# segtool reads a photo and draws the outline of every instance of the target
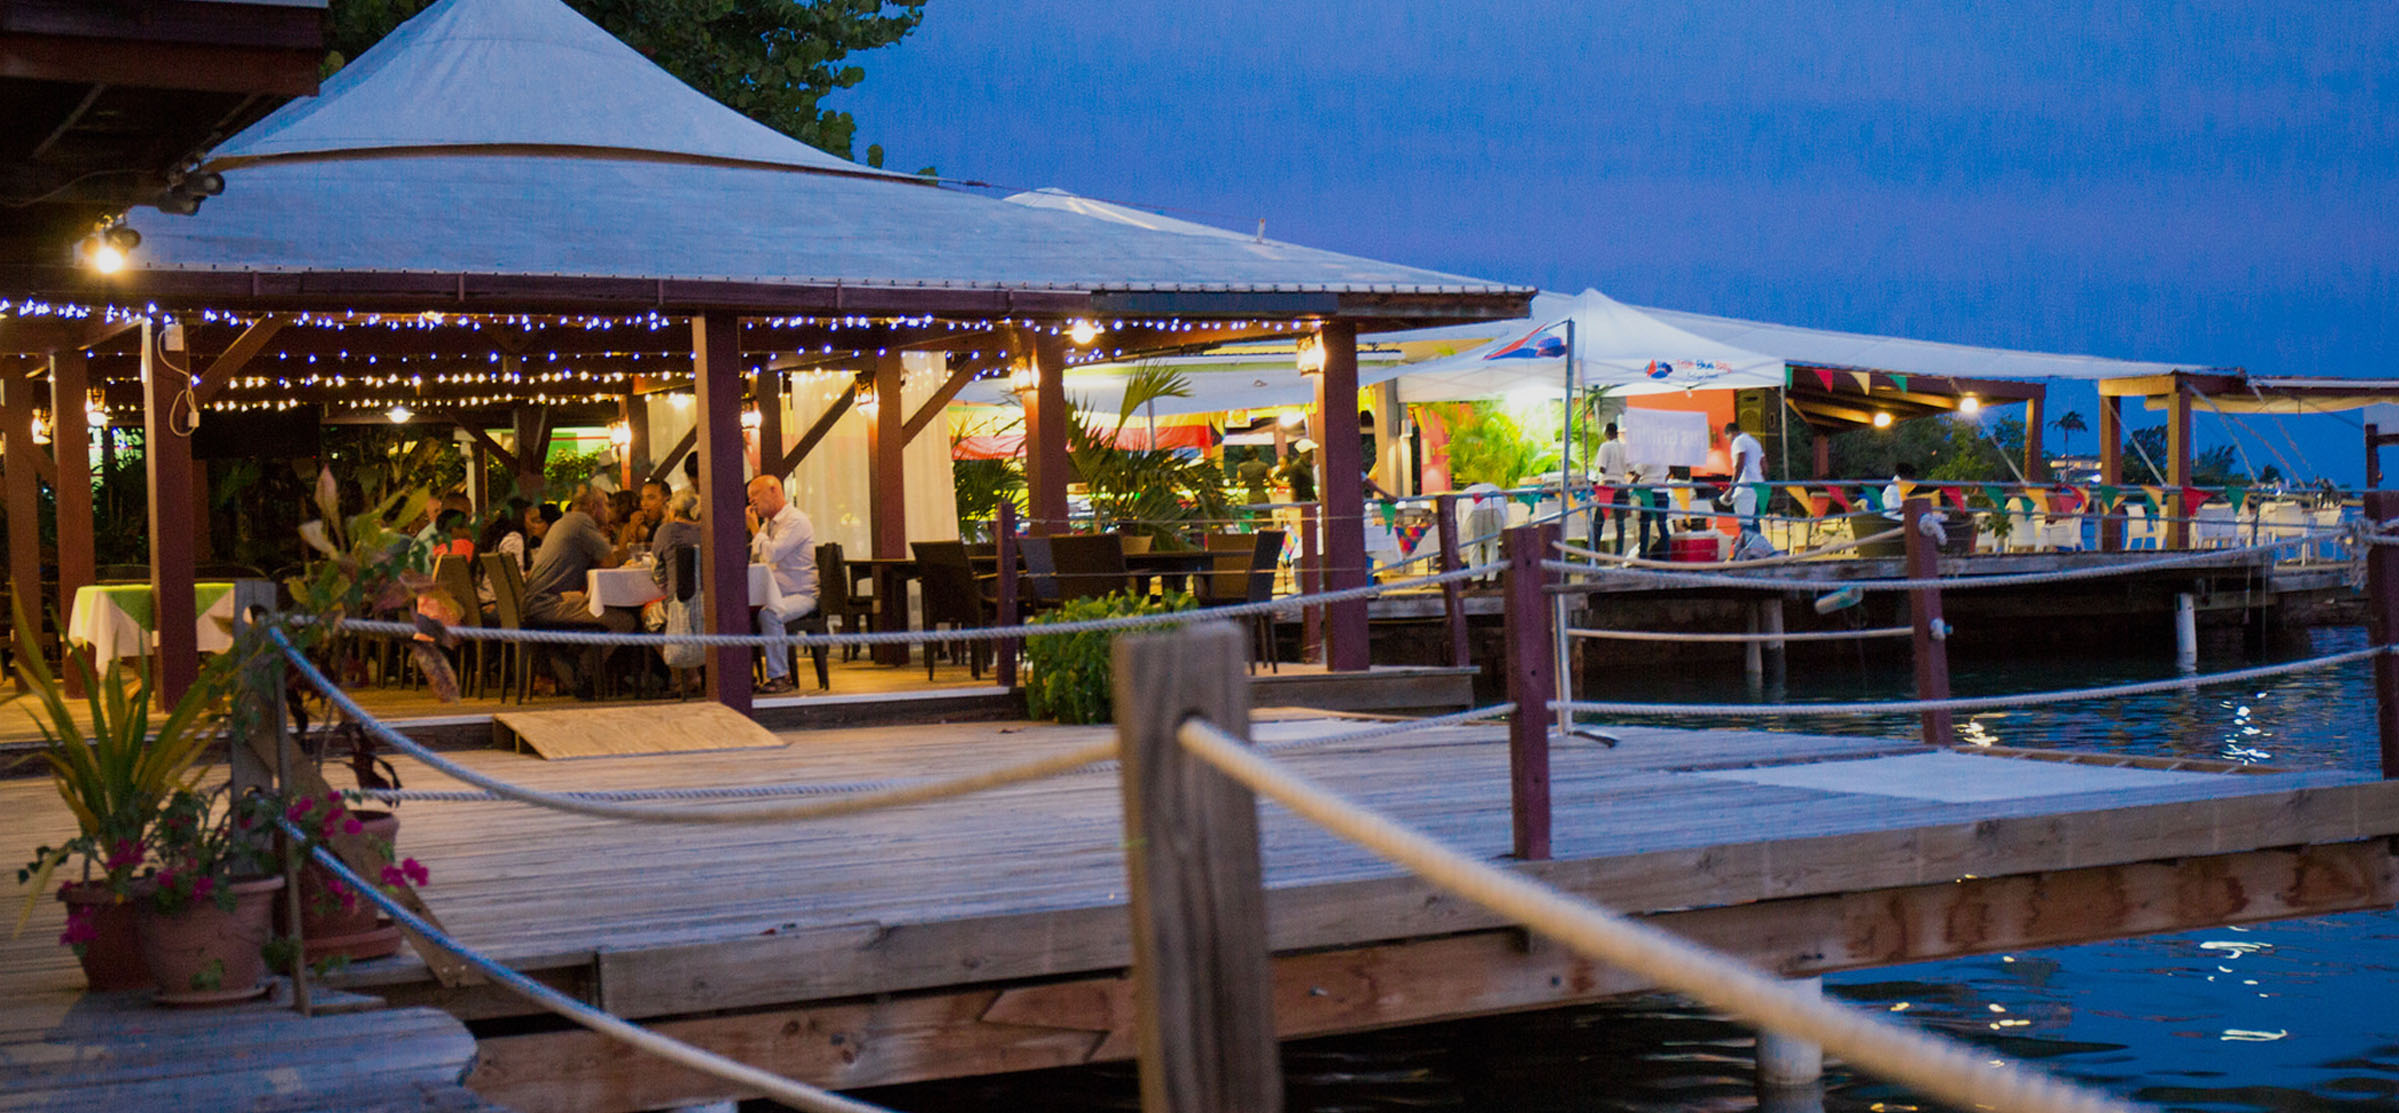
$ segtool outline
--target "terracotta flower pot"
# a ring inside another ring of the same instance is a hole
[[[375,906],[355,893],[343,893],[344,886],[326,869],[312,861],[303,868],[301,886],[301,934],[306,959],[312,962],[330,957],[344,957],[354,960],[381,957],[396,953],[402,940],[399,928],[382,920]],[[400,824],[396,816],[386,811],[357,811],[349,814],[361,822],[364,834],[377,838],[386,846],[395,845]],[[288,933],[289,929],[282,902],[276,902],[277,924]],[[387,855],[376,868],[392,864],[392,857]]]
[[[164,1004],[190,1006],[228,1003],[251,999],[265,992],[266,963],[261,951],[270,938],[271,898],[285,885],[283,877],[273,876],[228,883],[236,899],[233,911],[227,912],[209,900],[196,901],[177,913],[163,914],[147,901],[138,904],[137,931],[143,953],[159,987],[154,999]]]
[[[91,991],[106,992],[152,989],[155,984],[136,937],[136,905],[120,899],[102,883],[78,882],[63,886],[57,897],[69,906],[69,939],[81,947],[78,956]]]

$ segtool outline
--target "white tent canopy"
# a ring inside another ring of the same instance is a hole
[[[1785,384],[1785,359],[1687,332],[1591,289],[1554,309],[1555,315],[1521,320],[1518,327],[1465,352],[1399,368],[1360,373],[1362,384],[1396,380],[1403,402],[1468,400],[1537,391],[1558,392],[1564,387],[1569,327],[1578,383],[1626,397],[1700,389],[1779,388]]]
[[[1790,364],[1837,369],[1948,377],[2033,381],[2054,379],[2089,380],[2160,375],[2178,371],[2207,370],[2198,366],[1983,347],[1792,326],[1644,306],[1635,310],[1674,328],[1721,343],[1775,355]]]

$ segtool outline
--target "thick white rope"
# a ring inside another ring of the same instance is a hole
[[[1410,871],[1428,883],[1559,941],[1581,954],[1637,973],[1662,986],[1766,1029],[1814,1042],[1866,1072],[1908,1086],[1960,1108],[1991,1108],[2029,1113],[2123,1113],[2134,1106],[2018,1067],[1996,1070],[1982,1051],[1923,1032],[1907,1029],[1804,992],[1732,958],[1479,860],[1335,794],[1249,749],[1247,744],[1195,719],[1177,731],[1183,746],[1259,794]]]
[[[1839,630],[1769,633],[1686,633],[1584,628],[1567,628],[1568,636],[1596,639],[1651,642],[1804,642],[1903,637],[1913,634],[1913,627],[1881,627],[1853,630]]]
[[[466,946],[402,906],[323,847],[312,847],[313,859],[391,917],[395,923],[475,967],[494,982],[567,1019],[638,1050],[762,1094],[775,1101],[811,1113],[891,1113],[888,1109],[790,1079],[648,1030],[572,998]],[[287,837],[305,841],[308,836],[288,820],[277,820]]]
[[[1561,542],[1556,545],[1558,551],[1571,556],[1609,561],[1625,567],[1638,568],[1701,570],[1769,567],[1799,562],[1902,536],[1905,527],[1896,527],[1876,534],[1802,551],[1746,560],[1703,562],[1660,561],[1619,554],[1613,554]]]
[[[1151,628],[1293,611],[1482,576],[1506,567],[1502,561],[1449,572],[1390,582],[1244,604],[1066,622],[944,630],[908,630],[817,635],[700,634],[676,635],[542,628],[447,627],[448,633],[462,639],[547,644],[600,646],[690,644],[718,647],[802,647],[866,646],[971,640],[1007,640]],[[367,634],[413,637],[421,631],[412,623],[343,619],[342,629]]]
[[[831,817],[936,800],[1067,773],[1114,755],[1114,741],[1097,743],[1065,753],[958,778],[806,803],[779,803],[708,807],[654,806],[538,790],[508,782],[451,761],[375,719],[293,647],[278,628],[267,627],[271,637],[302,676],[344,714],[375,736],[448,776],[518,802],[575,814],[626,821],[689,824],[769,823]]]
[[[2298,661],[2217,673],[2101,687],[1982,697],[1874,702],[1754,704],[1682,704],[1560,700],[1548,705],[1554,711],[1619,715],[1774,717],[1797,715],[1836,715],[1938,711],[1974,711],[2122,697],[2253,680],[2338,666],[2399,651],[2399,647],[2377,646]]]
[[[1813,580],[1702,573],[1674,573],[1551,560],[1542,562],[1544,570],[1572,575],[1650,581],[1692,586],[1723,586],[1778,590],[1831,591],[1854,589],[1876,591],[1973,589],[2033,585],[2132,575],[2175,568],[2219,563],[2248,554],[2268,552],[2302,543],[2294,540],[2217,550],[2206,550],[2138,561],[2042,572],[1921,578],[1830,580]]]
[[[558,795],[579,799],[614,801],[838,796],[895,789],[932,782],[936,778],[899,778],[869,781],[774,784],[614,790],[590,790],[563,792]],[[489,790],[429,790],[361,788],[362,796],[388,802],[489,802],[509,799]]]

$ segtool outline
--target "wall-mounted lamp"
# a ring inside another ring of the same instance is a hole
[[[761,429],[763,425],[763,416],[761,412],[754,404],[743,408],[739,420],[740,425],[743,429],[753,431]]]
[[[36,409],[32,415],[31,438],[35,445],[46,445],[52,442],[52,431],[51,418],[48,411]]]
[[[127,265],[131,252],[141,244],[142,237],[139,232],[121,223],[116,223],[92,233],[79,243],[78,250],[83,260],[101,274],[114,275]]]
[[[1039,385],[1039,374],[1037,366],[1029,359],[1015,365],[1011,370],[1009,376],[1009,389],[1011,393],[1022,395],[1037,390]]]
[[[1099,336],[1099,328],[1093,321],[1078,319],[1071,322],[1066,333],[1071,342],[1078,346],[1088,346]]]
[[[610,444],[619,451],[629,448],[632,442],[632,431],[629,424],[623,420],[609,423],[607,430],[607,437]]]
[[[1968,415],[1974,415],[1979,413],[1982,407],[1982,403],[1978,396],[1973,394],[1965,394],[1960,400],[1957,408],[1960,413]]]
[[[1888,428],[1895,422],[1893,417],[1888,411],[1876,411],[1872,417],[1872,426],[1878,429]]]
[[[1307,334],[1298,338],[1295,360],[1298,372],[1302,374],[1322,374],[1326,363],[1326,355],[1320,334]]]
[[[854,407],[862,413],[871,417],[876,413],[879,405],[878,393],[872,381],[862,377],[855,383],[853,399]]]

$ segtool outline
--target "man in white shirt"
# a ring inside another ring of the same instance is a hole
[[[1753,436],[1742,430],[1737,420],[1726,423],[1723,430],[1729,441],[1734,487],[1732,496],[1735,511],[1743,531],[1755,530],[1758,509],[1756,484],[1764,483],[1762,444]]]
[[[1606,521],[1613,520],[1616,551],[1622,551],[1628,543],[1626,506],[1632,497],[1625,485],[1629,479],[1627,447],[1621,437],[1618,425],[1610,421],[1604,428],[1605,440],[1596,451],[1596,463],[1600,482],[1610,488],[1607,506],[1592,533],[1591,540],[1595,548],[1600,547]]]
[[[790,504],[779,480],[769,474],[752,478],[747,489],[749,518],[752,531],[750,560],[767,565],[781,598],[775,605],[759,609],[756,631],[763,636],[789,633],[789,623],[817,610],[818,574],[815,560],[812,523],[797,507]],[[780,647],[768,647],[762,655],[766,679],[757,691],[763,695],[790,691],[795,685],[790,676],[790,654]]]

